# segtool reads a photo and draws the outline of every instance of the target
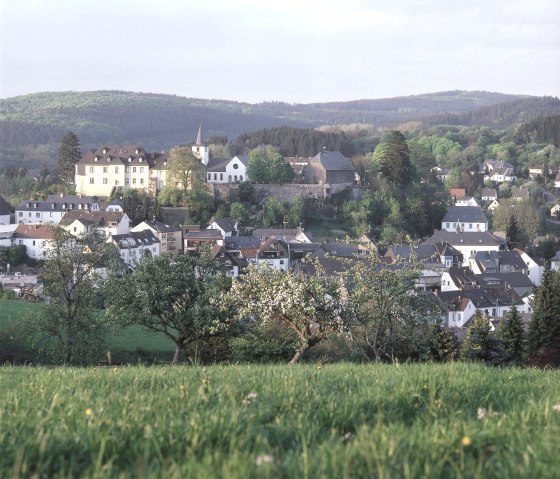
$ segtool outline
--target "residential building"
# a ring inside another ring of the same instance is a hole
[[[338,185],[343,184],[352,186],[355,182],[355,169],[350,160],[337,151],[322,151],[309,160],[308,164],[304,170],[304,176],[305,182],[309,184]]]
[[[559,217],[560,219],[560,203],[558,203],[550,209],[550,215],[553,217]]]
[[[455,200],[455,206],[467,206],[480,207],[480,205],[476,199],[472,197],[468,196],[460,196],[462,197],[457,197]]]
[[[107,238],[116,235],[122,235],[129,232],[130,222],[128,215],[123,212],[101,211],[85,211],[73,210],[65,214],[59,224],[60,226],[73,235],[78,237],[86,234],[95,233]]]
[[[256,228],[253,232],[253,236],[261,241],[264,241],[271,238],[274,239],[279,239],[291,242],[296,242],[311,243],[312,234],[308,233],[305,233],[303,228],[280,228],[276,229],[272,228]]]
[[[15,231],[14,239],[16,245],[22,245],[26,247],[27,256],[32,259],[41,260],[45,258],[45,253],[50,246],[52,246],[53,234],[53,230],[51,226],[42,224],[18,224]]]
[[[197,230],[193,228],[189,229],[185,229],[183,236],[184,248],[184,253],[195,253],[204,245],[208,245],[211,247],[214,245],[224,245],[224,239],[219,230],[209,229]]]
[[[442,221],[442,229],[447,231],[466,232],[484,232],[488,230],[488,221],[482,209],[478,206],[451,206]]]
[[[102,145],[95,150],[87,151],[76,165],[75,182],[77,192],[85,195],[109,197],[115,190],[122,191],[133,189],[145,190],[154,193],[164,187],[166,182],[168,156],[165,152],[159,153],[148,153],[139,145]]]
[[[511,198],[514,200],[519,201],[523,201],[524,199],[528,199],[530,195],[529,193],[529,189],[527,188],[513,188],[511,192]]]
[[[59,224],[64,215],[68,212],[76,210],[81,211],[100,211],[100,207],[98,199],[91,196],[77,195],[52,194],[47,196],[46,200],[30,200],[20,203],[15,210],[15,222],[19,224],[33,224],[37,223],[52,224]]]
[[[223,218],[217,219],[211,218],[207,229],[215,229],[220,231],[223,237],[237,236],[239,234],[238,229],[238,221],[233,218]]]
[[[129,230],[132,232],[138,232],[146,230],[150,230],[156,237],[159,241],[160,254],[168,254],[176,258],[183,250],[183,244],[182,227],[170,225],[159,221],[144,221]]]
[[[530,179],[540,176],[542,177],[552,175],[553,173],[552,169],[542,164],[538,164],[536,165],[530,166],[528,171]]]
[[[227,251],[224,245],[216,244],[212,246],[211,255],[215,262],[216,266],[224,269],[228,277],[238,277],[243,268],[247,266],[247,261],[242,258],[237,258]]]
[[[556,174],[554,182],[555,188],[560,188],[560,168],[557,174]]]
[[[484,201],[493,201],[497,200],[497,190],[493,188],[483,188],[482,191],[481,196],[481,200]]]
[[[269,267],[282,271],[287,271],[290,266],[290,258],[289,243],[281,240],[270,238],[262,243],[257,250],[255,257],[257,264],[265,264]]]
[[[118,249],[119,255],[124,263],[134,269],[139,264],[141,264],[146,256],[155,257],[160,255],[160,243],[158,239],[150,229],[139,231],[131,231],[125,234],[112,235],[107,242],[115,244]]]
[[[0,224],[0,247],[8,247],[16,245],[16,234],[17,224]]]
[[[480,232],[455,232],[443,230],[439,230],[421,244],[431,244],[439,242],[443,243],[445,242],[451,245],[463,255],[464,263],[473,255],[479,251],[497,251],[505,248],[505,240],[497,237],[488,231]]]
[[[479,172],[484,174],[484,181],[491,181],[495,183],[510,182],[516,179],[514,166],[507,162],[495,160],[485,160],[479,167]]]
[[[551,269],[554,271],[558,271],[560,268],[560,250],[556,252],[555,256],[551,258],[550,262],[551,264]]]

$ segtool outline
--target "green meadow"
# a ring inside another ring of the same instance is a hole
[[[379,365],[226,366],[198,367],[143,366],[82,368],[0,367],[0,477],[13,478],[131,478],[425,478],[556,478],[560,476],[560,372],[523,369],[492,369],[476,364],[453,363],[449,364]]]

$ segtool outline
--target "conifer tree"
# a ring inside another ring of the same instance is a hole
[[[64,136],[61,142],[58,153],[58,167],[61,178],[68,184],[71,183],[75,173],[75,165],[81,159],[81,154],[78,137],[71,131],[68,131]]]
[[[533,302],[533,312],[529,328],[528,347],[529,355],[531,356],[549,347],[552,336],[556,336],[558,328],[556,325],[560,319],[555,318],[555,303],[557,303],[559,294],[555,293],[554,288],[554,277],[550,267],[550,262],[546,261],[544,270],[540,286],[535,290]]]
[[[522,241],[521,234],[517,221],[514,215],[510,214],[506,230],[506,236],[509,248],[512,249],[519,246]]]
[[[376,148],[372,156],[372,172],[374,177],[379,172],[392,183],[402,187],[406,186],[411,182],[415,175],[415,170],[411,162],[408,146],[404,137],[400,131],[390,131],[382,140]]]
[[[490,323],[485,314],[481,312],[477,312],[472,319],[465,338],[461,351],[461,355],[464,359],[468,359],[478,361],[492,362],[498,355],[499,351],[497,340],[492,336]]]
[[[511,364],[520,365],[524,363],[526,358],[527,343],[526,336],[522,323],[520,314],[514,303],[512,308],[508,313],[500,325],[499,332],[500,339],[502,340],[503,344],[504,361]]]

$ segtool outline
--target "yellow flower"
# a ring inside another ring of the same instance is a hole
[[[116,368],[115,366],[113,369],[114,372],[117,372],[118,370],[117,366]]]
[[[86,416],[91,416],[93,415],[93,411],[92,408],[87,408],[85,411]]]
[[[468,436],[464,436],[461,442],[463,446],[467,447],[471,445],[472,443],[472,439]]]

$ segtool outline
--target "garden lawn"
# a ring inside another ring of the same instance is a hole
[[[60,368],[0,367],[0,477],[69,477],[250,478],[254,477],[311,478],[421,478],[425,477],[558,478],[560,471],[560,372],[513,369],[490,369],[481,365],[456,363],[445,365],[360,365],[244,366],[184,367]]]

